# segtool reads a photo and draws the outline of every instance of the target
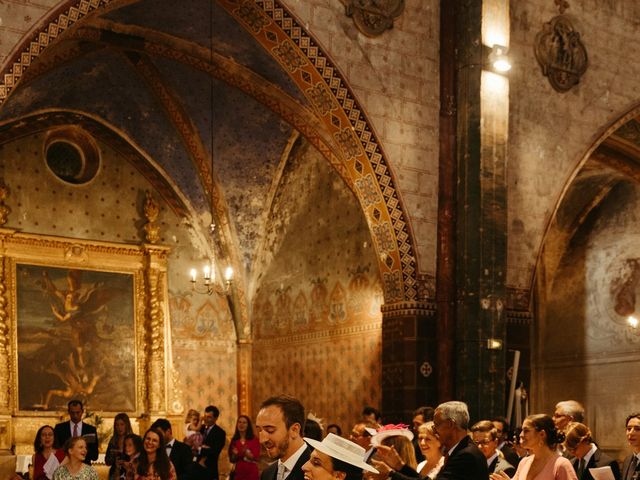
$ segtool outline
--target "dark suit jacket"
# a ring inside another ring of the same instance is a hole
[[[176,471],[178,480],[182,480],[186,473],[187,469],[193,460],[193,454],[191,448],[186,444],[177,440],[175,440],[171,449],[169,457]]]
[[[504,458],[497,456],[492,462],[489,466],[489,473],[497,473],[502,472],[506,473],[509,477],[513,477],[517,469]]]
[[[218,473],[218,464],[219,456],[226,442],[226,435],[224,430],[216,424],[211,429],[205,436],[206,426],[202,427],[201,432],[203,436],[203,441],[200,453],[202,455],[206,458],[205,465],[210,473],[210,478],[213,480],[217,480],[219,476]]]
[[[286,478],[286,480],[304,480],[304,474],[301,468],[309,459],[312,450],[308,445],[307,447],[299,458],[291,471]],[[278,467],[278,461],[271,463],[261,474],[260,480],[276,480]]]
[[[633,458],[633,454],[628,456],[624,459],[622,471],[622,480],[627,480],[625,479],[631,478],[632,473],[630,472],[629,472],[631,464],[631,462]],[[640,468],[640,463],[638,463],[638,464],[635,471],[638,471]],[[640,474],[639,473],[638,478],[640,478]]]
[[[599,449],[596,449],[586,466],[581,479],[579,476],[578,480],[593,480],[592,474],[587,469],[592,468],[610,466],[615,479],[620,480],[620,471],[618,462],[607,455]],[[579,460],[577,457],[573,457],[571,462],[577,473],[579,465]]]
[[[489,473],[486,458],[478,448],[472,441],[470,437],[465,436],[459,443],[447,460],[437,476],[435,480],[487,480]]]
[[[505,458],[510,464],[516,468],[519,464],[520,458],[513,448],[509,445],[505,443],[502,448],[500,448]]]
[[[89,464],[93,461],[97,460],[98,456],[98,440],[96,428],[93,426],[83,422],[80,434],[81,436],[93,434],[94,442],[87,442],[87,454],[84,463]],[[68,422],[57,423],[54,429],[55,441],[55,448],[63,448],[64,444],[71,436],[71,421],[66,421]]]

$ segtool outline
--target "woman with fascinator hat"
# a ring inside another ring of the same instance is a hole
[[[364,462],[365,449],[355,443],[331,433],[329,433],[323,440],[319,441],[306,437],[303,439],[315,450],[310,454],[310,458],[302,467],[305,480],[363,480],[363,469],[369,472],[378,473],[374,467]]]
[[[395,480],[403,480],[419,478],[418,472],[416,471],[417,465],[414,448],[412,442],[414,435],[409,429],[407,425],[401,424],[395,425],[389,424],[380,428],[372,438],[372,444],[376,449],[376,453],[371,463],[379,470],[379,475],[370,475],[375,480],[382,480],[388,478]]]

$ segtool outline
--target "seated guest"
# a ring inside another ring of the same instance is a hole
[[[52,480],[54,472],[63,460],[65,456],[63,449],[55,449],[53,446],[55,442],[53,426],[45,425],[38,429],[34,442],[34,455],[32,459],[32,464],[34,467],[33,480]]]
[[[354,426],[349,437],[349,440],[359,445],[365,449],[365,461],[368,461],[371,456],[375,453],[375,448],[371,444],[372,437],[376,432],[376,425],[370,422],[357,422]]]
[[[302,467],[305,480],[361,480],[363,476],[363,470],[374,473],[378,473],[376,469],[364,462],[363,458],[365,453],[365,449],[350,441],[333,434],[329,433],[322,442],[308,438],[303,439],[314,449],[311,453],[310,458]]]
[[[258,439],[254,434],[250,418],[245,415],[240,415],[237,420],[235,431],[230,443],[228,453],[229,459],[231,463],[235,464],[234,473],[234,480],[258,480],[259,476],[257,461],[260,455],[260,443]]]
[[[142,439],[139,435],[132,433],[129,434],[124,437],[124,455],[121,460],[116,463],[116,468],[119,473],[118,480],[134,480],[140,454],[143,449],[143,443]]]
[[[342,436],[342,430],[340,426],[336,424],[331,424],[327,426],[327,434],[330,433],[332,433],[338,436]]]
[[[629,445],[632,449],[632,454],[626,457],[623,463],[622,476],[622,480],[636,480],[640,479],[640,413],[633,413],[626,418],[626,434]]]
[[[489,473],[499,472],[503,471],[511,478],[517,469],[508,462],[497,448],[498,444],[498,434],[493,422],[486,420],[475,423],[471,428],[472,438],[475,444],[476,444],[487,460],[487,464],[489,469]]]
[[[444,457],[441,449],[442,445],[435,431],[433,421],[429,421],[418,426],[418,442],[423,456],[425,460],[418,464],[417,471],[422,479],[434,480],[444,463]]]
[[[105,455],[105,464],[110,466],[109,475],[109,479],[112,480],[116,479],[120,476],[116,471],[116,463],[124,454],[124,439],[126,435],[132,433],[132,429],[129,417],[126,413],[120,413],[115,416],[113,430],[114,434],[109,441]]]
[[[550,416],[543,414],[529,415],[525,420],[520,434],[522,446],[529,451],[529,455],[520,460],[516,473],[512,480],[577,480],[576,474],[569,460],[557,453],[556,448],[561,435],[556,428],[554,422]],[[502,472],[490,474],[491,480],[508,480],[509,476]]]
[[[64,449],[66,456],[66,462],[59,466],[55,471],[53,475],[53,480],[99,480],[98,474],[91,466],[84,463],[87,455],[87,443],[83,437],[72,437],[66,441]]]
[[[176,472],[166,452],[163,436],[160,430],[150,428],[145,434],[143,438],[143,449],[139,457],[135,480],[176,480]]]
[[[611,468],[613,475],[616,480],[620,480],[620,472],[618,463],[599,449],[593,442],[591,432],[588,427],[581,423],[576,422],[572,422],[567,425],[564,446],[566,451],[573,455],[571,462],[577,474],[578,480],[594,480],[588,469],[608,466]]]
[[[448,457],[443,467],[438,474],[436,480],[486,480],[488,476],[488,471],[486,459],[468,435],[467,430],[470,418],[467,405],[463,402],[457,401],[451,401],[439,404],[434,413],[434,427],[443,446],[444,453]]]

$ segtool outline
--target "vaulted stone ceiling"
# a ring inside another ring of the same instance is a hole
[[[28,133],[12,122],[31,116],[32,129],[41,129],[70,119],[50,115],[48,122],[31,115],[62,111],[73,113],[73,122],[80,123],[98,135],[124,138],[140,153],[137,162],[148,162],[153,168],[140,168],[149,171],[157,169],[170,188],[163,187],[157,175],[150,175],[162,192],[176,195],[170,203],[193,215],[190,221],[197,222],[205,232],[210,220],[211,156],[213,155],[213,191],[215,220],[221,227],[223,251],[233,244],[237,261],[249,272],[258,253],[270,197],[276,189],[282,165],[295,133],[294,127],[273,111],[274,104],[314,123],[308,102],[283,69],[219,3],[206,0],[171,2],[164,0],[135,1],[116,1],[87,15],[67,30],[35,59],[0,108],[0,122],[11,127],[4,135]],[[261,91],[260,100],[247,92]]]

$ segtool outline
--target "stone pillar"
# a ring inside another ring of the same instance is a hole
[[[433,303],[421,302],[399,302],[382,306],[383,321],[382,326],[382,403],[381,408],[386,422],[397,422],[411,419],[412,412],[417,406],[437,404],[437,384],[434,368],[437,356],[435,307]]]
[[[506,333],[505,304],[507,205],[506,180],[508,119],[508,79],[487,70],[487,46],[483,46],[484,36],[483,14],[490,8],[508,9],[508,4],[497,5],[501,0],[460,0],[457,7],[458,57],[458,84],[457,163],[458,167],[457,218],[457,288],[458,292],[456,350],[456,398],[468,402],[472,420],[505,413],[505,377]],[[488,346],[489,339],[497,339],[501,344],[496,350]]]

